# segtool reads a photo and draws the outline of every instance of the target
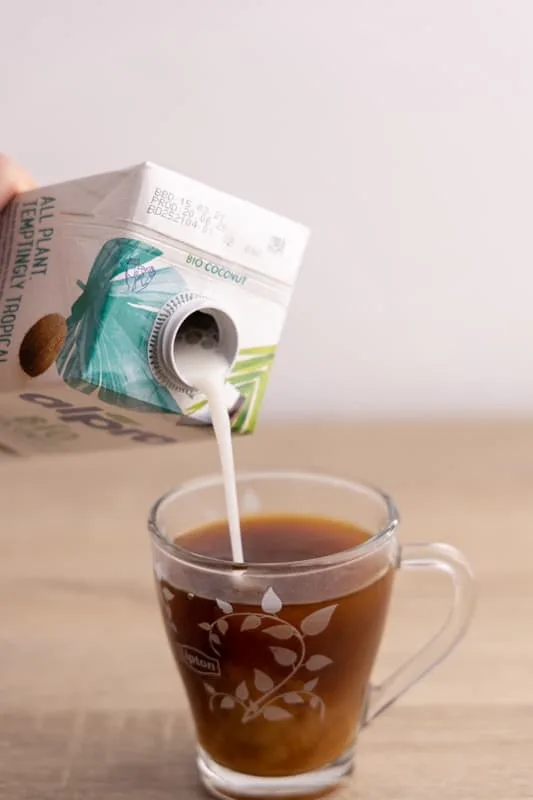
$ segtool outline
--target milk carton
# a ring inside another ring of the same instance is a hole
[[[85,178],[25,193],[12,202],[0,216],[0,450],[3,455],[68,452],[169,443],[202,437],[211,425],[205,397],[181,378],[171,350],[178,330],[194,316],[196,328],[205,322],[215,327],[232,365],[226,385],[227,403],[234,433],[247,433],[254,429],[308,236],[306,227],[156,165],[147,163],[121,171]]]

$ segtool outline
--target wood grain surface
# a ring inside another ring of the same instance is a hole
[[[157,496],[182,479],[217,470],[216,450],[210,443],[91,456],[4,462],[0,466],[2,525],[0,532],[0,798],[8,800],[161,800],[202,798],[195,774],[193,735],[181,686],[167,647],[153,591],[146,524],[147,509]],[[455,653],[361,736],[356,777],[340,797],[374,800],[448,800],[510,800],[533,797],[533,424],[528,422],[357,424],[266,428],[236,445],[239,467],[296,467],[367,479],[392,492],[402,512],[402,541],[447,541],[461,548],[473,564],[478,582],[478,604],[471,631]],[[408,574],[399,579],[377,671],[378,680],[424,641],[444,619],[448,600],[446,582]]]

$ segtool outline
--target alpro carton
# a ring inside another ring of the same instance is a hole
[[[5,455],[66,452],[169,443],[203,437],[211,424],[205,397],[181,380],[172,360],[172,340],[181,324],[198,311],[215,323],[232,365],[226,385],[227,404],[234,432],[245,433],[254,429],[309,233],[305,227],[156,165],[147,163],[121,171],[85,178],[28,192],[15,199],[0,216],[0,451]]]

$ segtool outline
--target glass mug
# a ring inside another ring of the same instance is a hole
[[[398,514],[390,497],[368,486],[328,476],[282,471],[239,474],[237,481],[242,515],[302,515],[326,520],[346,521],[370,534],[362,544],[325,556],[287,563],[248,563],[244,566],[192,552],[179,545],[180,536],[225,516],[223,481],[217,476],[190,481],[159,500],[151,510],[149,521],[157,589],[167,635],[188,696],[198,736],[197,761],[201,781],[210,793],[218,798],[322,797],[341,785],[352,772],[358,733],[446,656],[464,635],[473,610],[474,588],[470,567],[460,552],[446,544],[412,544],[400,546],[397,539]],[[450,577],[453,591],[452,609],[442,630],[379,686],[369,682],[387,612],[395,569],[442,570]]]

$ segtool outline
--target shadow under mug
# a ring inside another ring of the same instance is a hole
[[[447,544],[399,544],[397,537],[398,515],[392,500],[380,491],[362,484],[323,475],[281,471],[238,474],[237,481],[241,515],[297,515],[349,522],[371,535],[363,544],[327,556],[288,563],[248,563],[244,566],[194,553],[179,546],[180,535],[225,517],[224,492],[220,476],[192,480],[160,499],[151,510],[149,521],[156,585],[167,635],[184,684],[196,727],[199,774],[204,786],[218,798],[319,797],[330,793],[352,773],[358,733],[450,652],[466,631],[473,610],[474,584],[468,563],[459,551]],[[451,579],[452,599],[449,617],[440,631],[419,651],[378,686],[370,682],[389,603],[394,574],[397,569],[442,570]]]

